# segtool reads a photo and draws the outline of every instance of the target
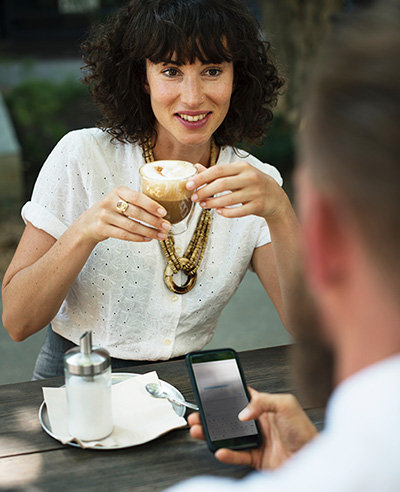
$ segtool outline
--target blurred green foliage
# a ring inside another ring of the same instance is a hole
[[[293,167],[295,157],[293,127],[286,121],[282,115],[279,115],[274,117],[272,124],[260,147],[254,146],[248,147],[249,151],[263,162],[266,162],[275,165],[284,174],[290,173]]]
[[[276,167],[280,172],[284,180],[284,187],[287,193],[292,194],[292,184],[291,179],[295,161],[294,128],[285,120],[284,115],[281,114],[274,117],[272,124],[267,133],[267,135],[260,146],[242,144],[239,147],[249,152],[263,162],[268,163]]]
[[[61,83],[57,83],[46,80],[32,79],[24,82],[5,93],[4,98],[10,112],[22,150],[24,164],[25,186],[25,199],[30,197],[33,184],[43,163],[57,142],[69,131],[87,126],[95,126],[98,116],[97,111],[92,104],[86,87],[74,80],[67,80]]]

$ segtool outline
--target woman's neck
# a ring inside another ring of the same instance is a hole
[[[199,163],[208,168],[210,164],[210,157],[211,141],[199,146],[185,146],[178,143],[175,144],[171,142],[163,142],[158,138],[153,151],[154,160],[182,160],[190,162],[194,164]]]

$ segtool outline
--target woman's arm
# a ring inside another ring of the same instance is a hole
[[[300,252],[298,232],[298,221],[289,199],[284,191],[273,178],[244,161],[239,161],[228,164],[218,165],[201,172],[187,185],[189,189],[198,188],[192,198],[204,208],[215,208],[220,215],[230,218],[251,215],[256,215],[263,218],[267,221],[271,235],[271,244],[256,249],[253,255],[252,264],[263,285],[275,306],[281,319],[288,331],[293,332],[293,322],[288,316],[291,297],[299,274],[299,260]],[[231,192],[220,196],[214,196],[227,191]]]
[[[252,262],[253,267],[274,305],[286,329],[294,336],[295,334],[295,320],[291,319],[294,311],[290,308],[300,272],[300,251],[298,229],[298,221],[293,209],[288,199],[287,209],[282,211],[280,216],[272,217],[267,220],[271,236],[271,243],[258,248],[254,251]]]
[[[58,311],[69,290],[97,243],[111,237],[123,240],[139,242],[155,239],[165,239],[170,224],[161,218],[166,212],[154,201],[142,194],[121,186],[112,191],[102,200],[96,203],[79,217],[64,233],[58,240],[28,222],[15,254],[4,277],[2,290],[3,312],[3,323],[12,338],[17,341],[21,341],[40,330],[52,320]],[[115,205],[121,198],[130,204],[124,215],[117,211]],[[150,227],[137,221],[146,222]]]
[[[15,254],[4,277],[2,290],[3,310],[3,323],[12,338],[17,341],[21,341],[40,330],[53,319],[61,305],[72,283],[79,273],[91,252],[94,246],[84,242],[80,236],[74,234],[74,227],[69,228],[57,241],[47,233],[27,223]]]

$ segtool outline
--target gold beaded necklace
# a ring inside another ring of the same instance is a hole
[[[162,250],[167,260],[167,265],[164,272],[164,281],[167,287],[173,292],[177,294],[184,294],[190,291],[195,285],[197,278],[197,271],[203,258],[209,234],[211,219],[211,213],[209,209],[202,210],[202,212],[191,240],[186,251],[182,257],[178,257],[175,248],[175,242],[173,236],[169,235],[166,240],[160,242]],[[153,162],[154,158],[150,138],[143,143],[143,153],[146,163]],[[186,274],[187,278],[186,282],[182,285],[177,285],[174,281],[173,276],[182,270]],[[210,163],[210,167],[216,164],[216,154],[217,148],[213,139],[211,140]]]

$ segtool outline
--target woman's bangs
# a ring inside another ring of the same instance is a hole
[[[162,29],[158,29],[152,40],[147,46],[145,58],[147,58],[153,63],[164,63],[172,61],[178,64],[194,63],[197,59],[204,63],[221,63],[225,61],[232,61],[231,51],[229,47],[228,38],[225,34],[219,34],[217,30],[210,31],[196,28],[187,33],[177,26],[167,25]]]

